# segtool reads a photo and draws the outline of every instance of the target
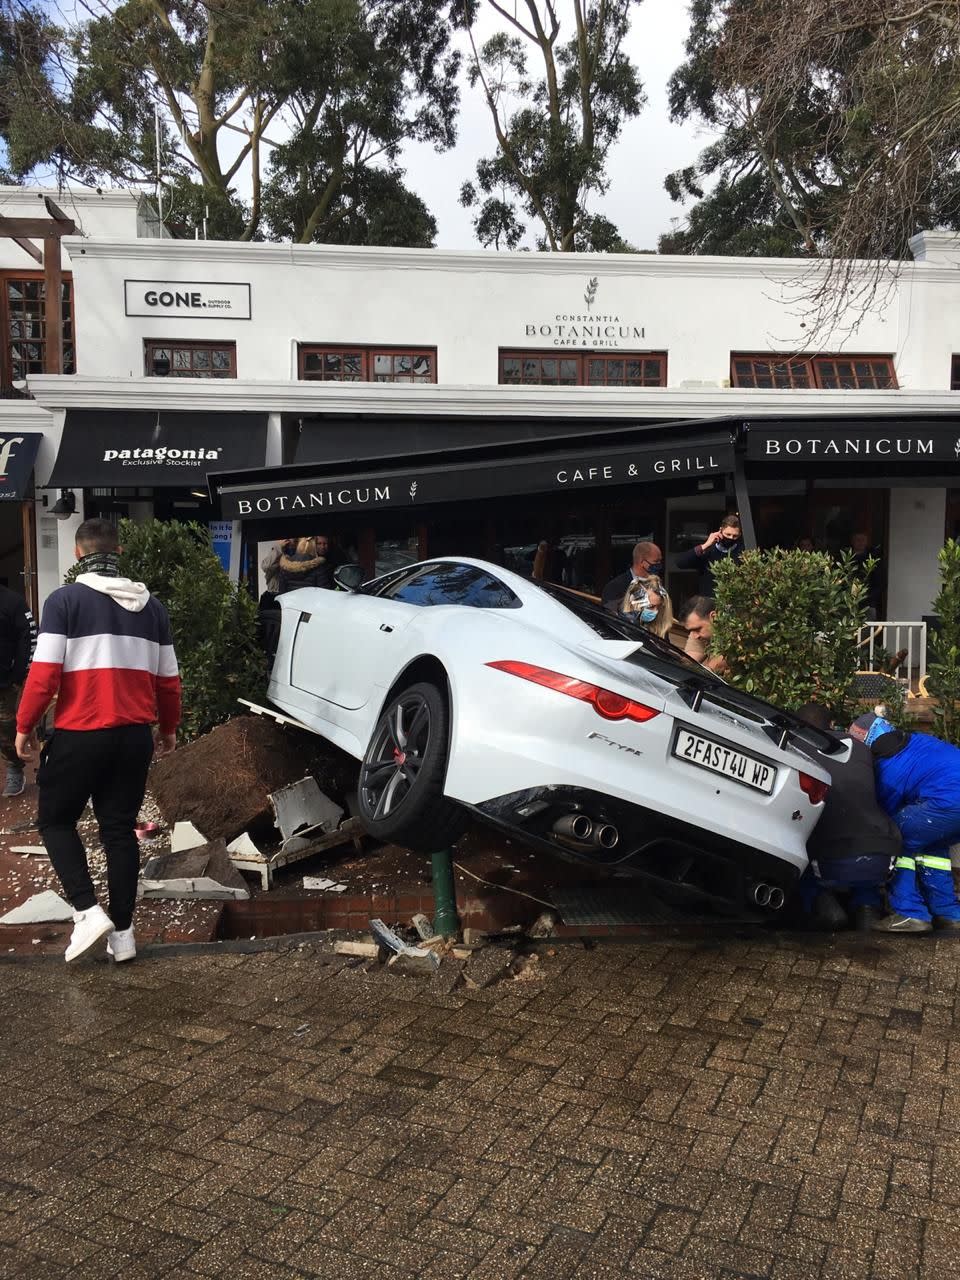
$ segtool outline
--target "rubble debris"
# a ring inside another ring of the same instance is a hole
[[[345,891],[347,887],[346,885],[327,878],[316,876],[303,876],[302,886],[306,890],[319,890],[339,893]]]
[[[432,950],[409,946],[393,931],[386,926],[382,920],[372,918],[369,922],[370,931],[377,942],[395,954],[387,964],[392,964],[397,957],[404,957],[404,963],[398,971],[402,972],[407,971],[428,972],[438,969],[441,958]]]
[[[338,827],[345,811],[321,791],[315,777],[305,777],[270,794],[269,801],[275,815],[275,821],[283,839],[282,851],[286,853],[302,850],[314,838],[334,832]]]
[[[30,897],[23,903],[0,917],[0,924],[17,925],[71,921],[74,915],[73,908],[53,890],[45,890]]]
[[[423,913],[417,913],[411,918],[411,923],[421,939],[425,941],[432,939],[435,935],[432,921]]]
[[[509,949],[493,945],[488,945],[473,953],[464,966],[463,975],[466,986],[474,989],[488,987],[505,975],[514,958],[514,952]]]
[[[10,853],[21,855],[46,855],[46,848],[43,846],[34,846],[12,846],[8,849]]]
[[[485,931],[470,927],[463,928],[463,941],[465,946],[474,947],[482,946],[487,941],[487,935]]]
[[[381,949],[376,942],[344,940],[335,942],[334,951],[338,954],[368,958],[377,958]]]
[[[273,828],[273,812],[267,797],[294,781],[312,774],[322,791],[337,802],[356,784],[356,764],[349,757],[317,736],[281,726],[265,718],[242,714],[156,762],[151,771],[151,790],[166,824],[188,819],[211,839],[222,838],[229,842],[248,831],[254,840],[259,835],[269,836]]]
[[[179,821],[174,824],[171,835],[171,852],[180,852],[202,847],[208,843],[207,839],[190,821]]]
[[[142,869],[141,889],[144,898],[200,898],[224,900],[248,899],[250,895],[242,876],[232,863],[223,839],[208,842],[199,847],[176,851],[149,859]]]
[[[440,959],[434,951],[411,948],[400,953],[390,956],[386,967],[396,974],[411,976],[420,976],[437,972],[440,967]]]
[[[527,930],[528,936],[533,939],[542,939],[552,936],[558,923],[558,917],[554,911],[543,911]]]
[[[227,845],[228,852],[236,858],[252,858],[261,859],[263,855],[261,851],[251,838],[249,833],[245,832]]]
[[[516,957],[509,967],[509,971],[514,981],[534,981],[542,979],[545,975],[540,965],[540,957],[535,953],[524,955]]]

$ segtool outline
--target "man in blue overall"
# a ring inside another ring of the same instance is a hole
[[[960,839],[960,749],[930,735],[898,729],[880,716],[870,714],[860,717],[850,729],[857,736],[862,736],[874,754],[878,799],[900,828],[904,849],[896,861],[888,892],[890,914],[873,926],[877,930],[893,933],[922,933],[935,929],[960,934],[960,907],[954,887],[949,848]]]

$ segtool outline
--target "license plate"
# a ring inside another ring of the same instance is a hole
[[[677,732],[672,754],[679,759],[766,794],[772,794],[777,775],[776,767],[714,740],[681,728]]]

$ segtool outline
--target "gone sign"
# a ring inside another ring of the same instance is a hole
[[[151,317],[160,315],[187,318],[249,320],[251,316],[251,289],[248,283],[139,280],[125,280],[125,315]]]

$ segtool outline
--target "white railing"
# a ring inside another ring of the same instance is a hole
[[[862,670],[876,670],[881,650],[892,658],[903,651],[904,656],[891,673],[907,682],[912,690],[916,691],[927,670],[927,625],[924,621],[880,621],[864,624],[857,633],[858,667]]]

